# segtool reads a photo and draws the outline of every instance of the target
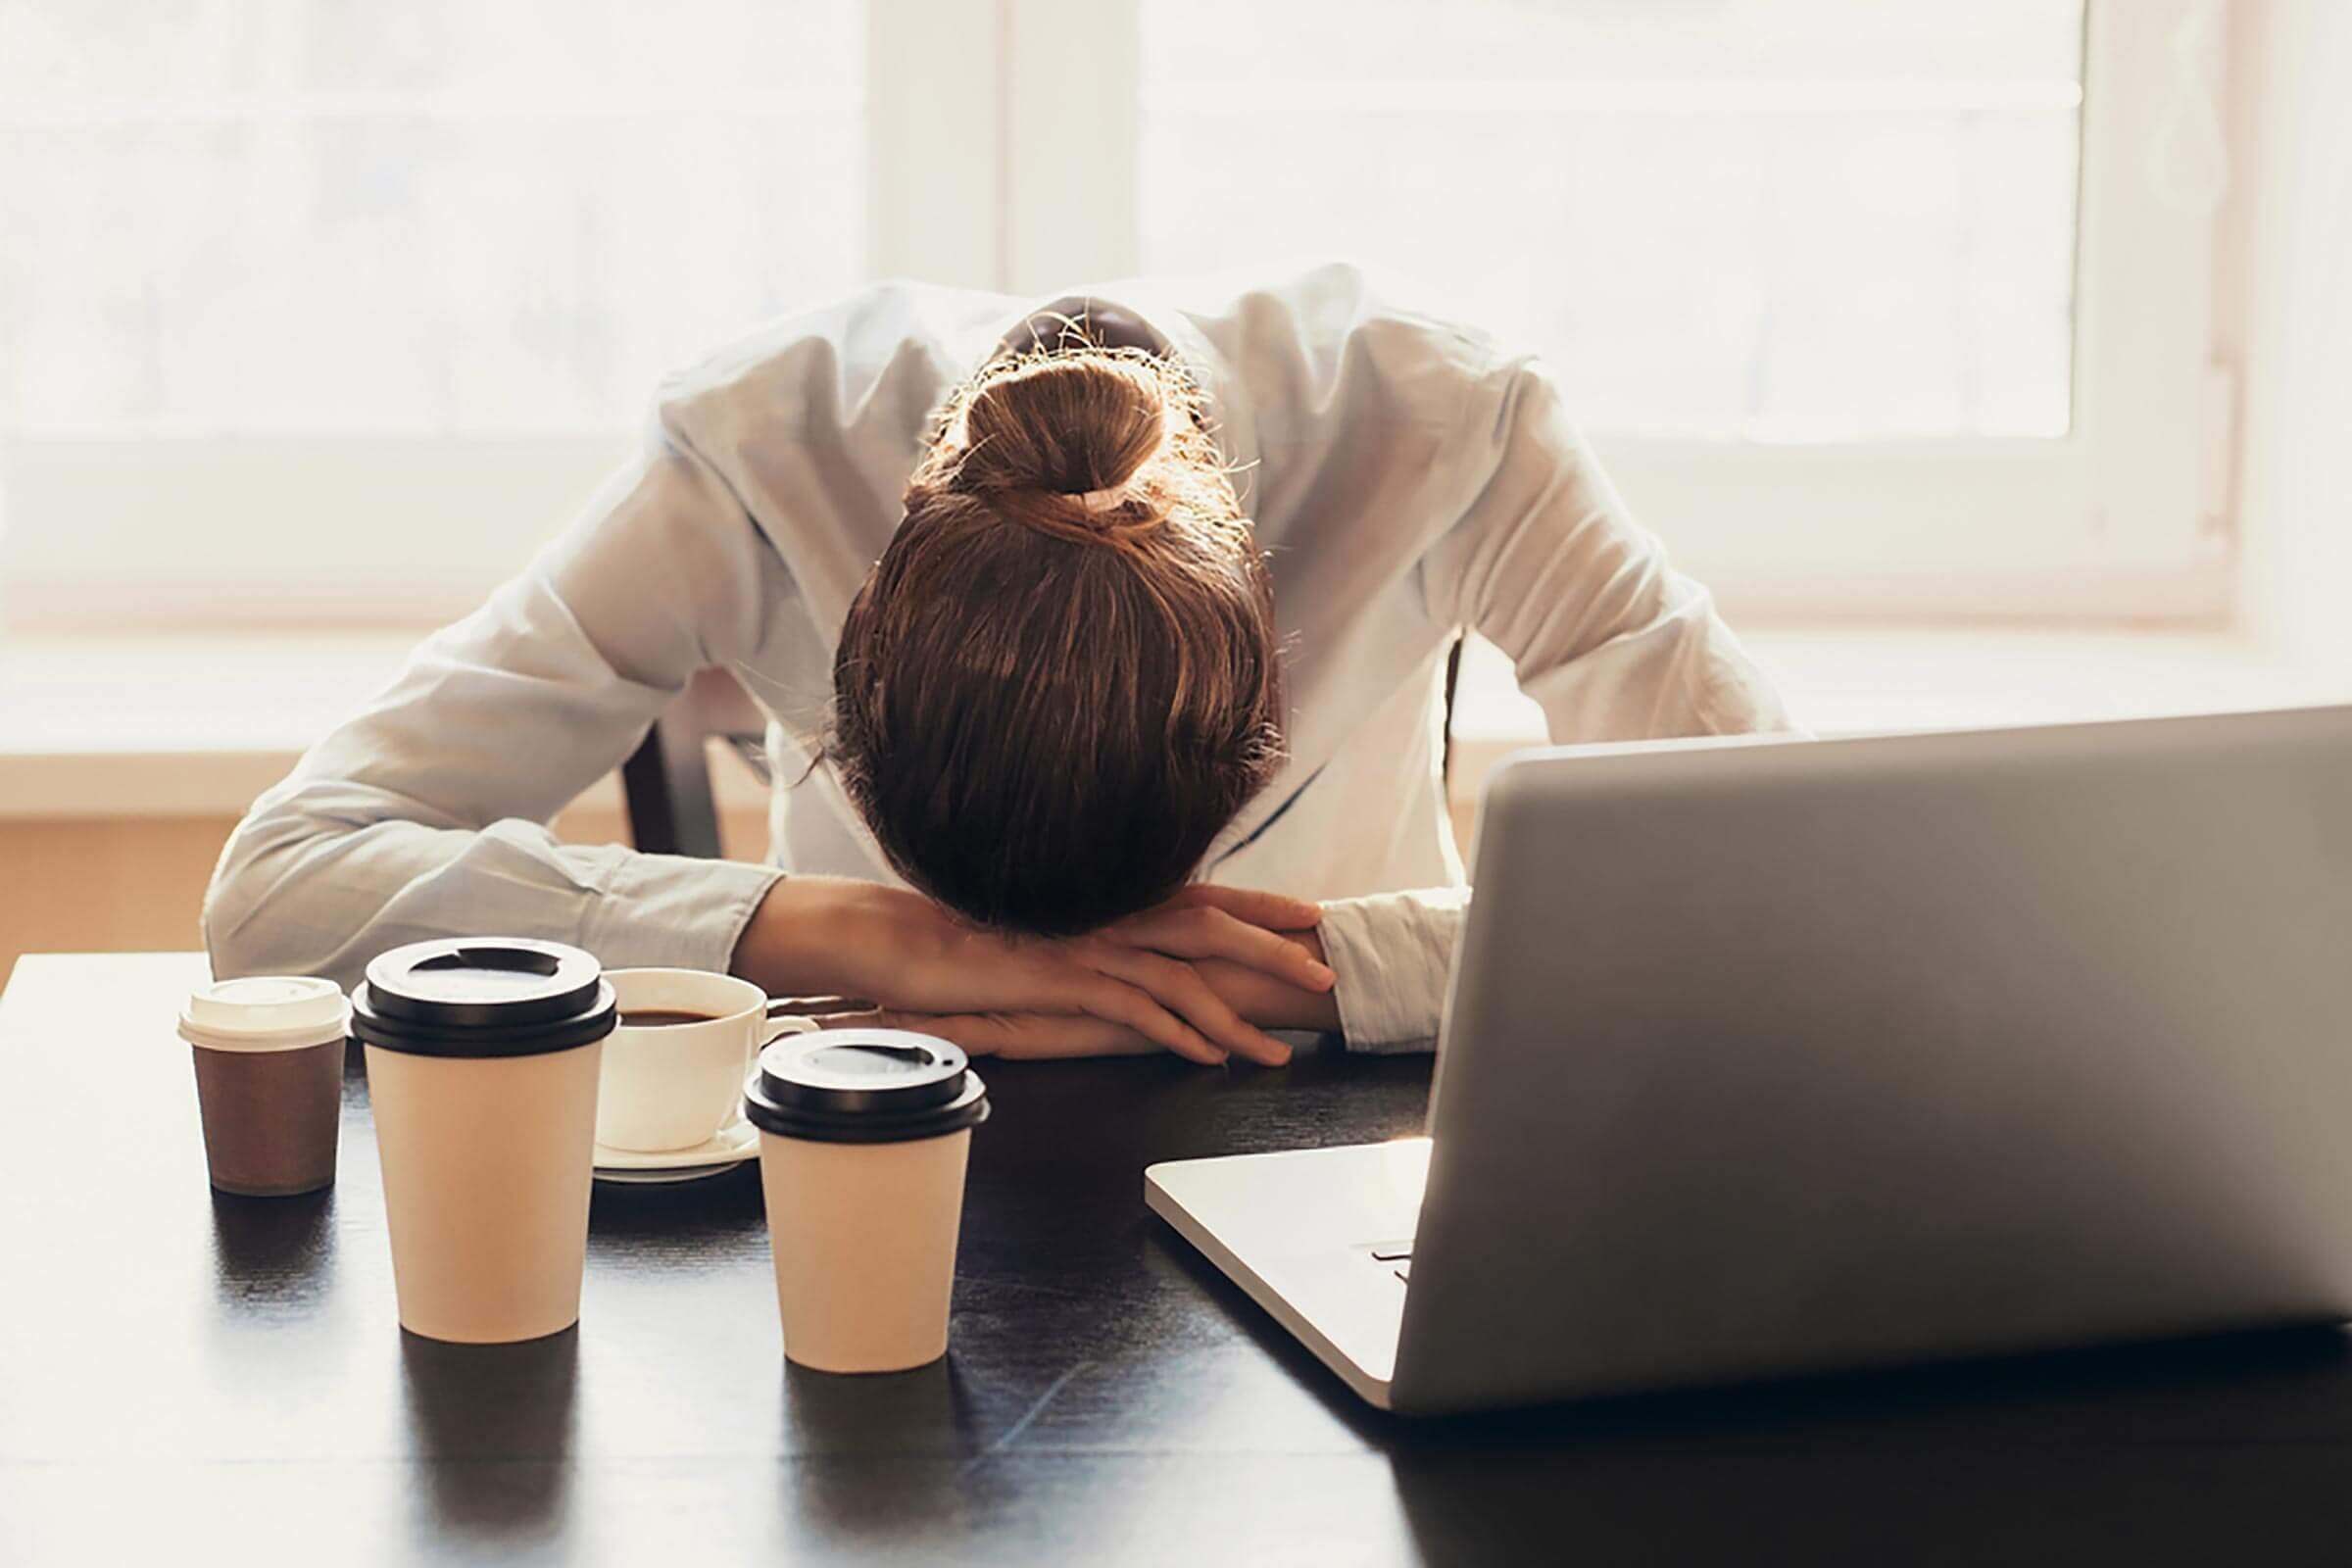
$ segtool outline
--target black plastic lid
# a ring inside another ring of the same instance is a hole
[[[593,955],[565,945],[523,938],[486,937],[434,940],[408,945],[380,955],[368,965],[365,982],[353,992],[353,1035],[365,1043],[409,1054],[463,1057],[511,1056],[548,1053],[593,1043],[611,1033],[616,1022],[615,997]]]
[[[757,1070],[746,1085],[745,1115],[755,1126],[779,1135],[818,1142],[888,1143],[940,1136],[976,1125],[989,1114],[985,1084],[969,1067],[964,1052],[945,1041],[915,1032],[873,1028],[846,1028],[783,1036],[761,1051]]]

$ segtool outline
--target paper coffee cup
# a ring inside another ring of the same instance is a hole
[[[619,1022],[604,1045],[595,1140],[600,1149],[631,1152],[663,1152],[691,1149],[709,1142],[739,1116],[745,1079],[761,1048],[780,1033],[815,1027],[803,1018],[774,1016],[777,1007],[758,985],[730,975],[682,968],[633,968],[606,972],[617,1000]],[[647,1016],[698,1015],[700,1021],[639,1024]]]
[[[614,996],[593,956],[564,945],[514,938],[441,940],[411,945],[376,957],[353,998],[354,1034],[363,1042],[380,1157],[400,1322],[413,1334],[459,1343],[509,1343],[558,1333],[577,1321],[584,1265],[601,1049],[615,1020]]]
[[[332,1184],[335,1176],[348,1004],[332,981],[304,977],[251,977],[209,983],[192,993],[179,1018],[179,1034],[191,1044],[210,1180],[220,1191],[243,1196],[275,1197],[314,1192]]]
[[[767,1046],[745,1091],[745,1114],[760,1130],[761,1175],[786,1357],[803,1366],[825,1372],[875,1373],[910,1369],[945,1354],[970,1129],[988,1115],[985,1086],[956,1047],[925,1035],[897,1030],[842,1029],[796,1035]]]

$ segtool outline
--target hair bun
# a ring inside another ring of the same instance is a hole
[[[1160,365],[1146,358],[1096,352],[1033,356],[983,378],[963,409],[963,449],[956,487],[968,491],[1034,491],[1073,497],[1125,486],[1167,446],[1170,403]]]

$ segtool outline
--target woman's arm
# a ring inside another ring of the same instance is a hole
[[[205,928],[217,973],[298,972],[353,983],[371,955],[413,939],[487,929],[578,944],[613,966],[670,964],[723,969],[740,931],[778,874],[770,868],[558,843],[546,824],[562,807],[621,760],[696,668],[748,657],[791,586],[781,564],[714,471],[670,427],[658,424],[642,457],[606,488],[577,522],[473,614],[425,641],[388,691],[314,747],[289,777],[258,800],[226,846],[205,905]]]
[[[795,879],[783,893],[775,867],[558,843],[546,823],[573,797],[619,762],[696,669],[760,659],[796,591],[781,561],[728,488],[680,431],[664,422],[644,458],[605,491],[588,514],[481,610],[421,645],[390,691],[311,750],[289,778],[260,798],[226,846],[205,905],[205,930],[217,975],[303,972],[353,985],[372,955],[409,941],[474,930],[571,942],[614,967],[664,965],[740,971],[780,992],[833,989],[897,1004],[1098,1013],[1200,1060],[1281,1049],[1226,1006],[1173,951],[1040,943],[1002,953],[910,893],[866,884]],[[1205,909],[1200,954],[1266,957],[1267,925],[1311,923],[1313,906],[1240,897],[1240,906]],[[1301,984],[1329,983],[1319,968],[1291,968]]]
[[[1782,730],[1792,727],[1778,694],[1718,615],[1705,589],[1673,569],[1660,543],[1636,523],[1570,420],[1557,388],[1539,369],[1524,364],[1500,368],[1475,388],[1457,449],[1474,453],[1475,497],[1425,554],[1420,574],[1429,615],[1443,626],[1478,629],[1512,657],[1521,687],[1543,706],[1550,738],[1560,744]],[[1338,902],[1327,906],[1322,935],[1338,981],[1334,995],[1351,1050],[1411,1051],[1435,1046],[1450,961],[1467,908],[1467,890],[1440,889]]]
[[[1088,940],[1111,944],[1168,943],[1198,953],[1199,942],[1165,934],[1163,917],[1171,907],[1186,919],[1202,905],[1221,906],[1236,899],[1250,901],[1244,908],[1253,922],[1246,940],[1232,944],[1233,956],[1196,956],[1190,966],[1224,1006],[1259,1029],[1331,1032],[1342,1024],[1325,957],[1323,926],[1307,924],[1320,915],[1327,925],[1330,906],[1201,885],[1187,890],[1173,906],[1115,925]],[[889,1006],[831,1015],[826,1021],[907,1028],[942,1036],[978,1054],[1032,1058],[1151,1054],[1162,1049],[1161,1043],[1114,1019],[1088,1015]],[[1289,1046],[1268,1039],[1265,1050],[1249,1053],[1249,1060],[1278,1066],[1290,1057]],[[1265,927],[1294,926],[1276,933]]]
[[[1423,559],[1421,576],[1429,615],[1445,627],[1468,627],[1486,635],[1513,659],[1520,685],[1544,710],[1551,739],[1559,745],[1792,729],[1779,694],[1719,616],[1705,588],[1674,570],[1660,542],[1636,522],[1573,424],[1557,386],[1540,368],[1524,363],[1502,367],[1477,386],[1461,440],[1481,455],[1475,468],[1484,480],[1459,520],[1436,540]]]
[[[1253,1017],[1248,1004],[1262,995],[1327,998],[1332,976],[1311,939],[1320,911],[1314,903],[1235,888],[1190,887],[1162,906],[1074,940],[1018,939],[973,930],[909,891],[831,878],[793,878],[777,883],[739,945],[735,968],[774,995],[872,998],[885,1012],[862,1014],[863,1022],[909,1021],[979,1051],[1027,1055],[1097,1054],[1114,1041],[1121,1050],[1167,1050],[1204,1064],[1220,1064],[1233,1053],[1268,1064],[1287,1059],[1289,1049],[1258,1026],[1284,1027],[1275,1019]],[[1073,1041],[1097,1041],[1096,1053],[1073,1049]],[[1245,980],[1254,991],[1228,988]]]

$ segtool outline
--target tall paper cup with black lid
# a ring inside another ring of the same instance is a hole
[[[945,1354],[970,1131],[989,1113],[985,1086],[956,1047],[927,1035],[887,1029],[837,1029],[785,1037],[765,1048],[746,1088],[746,1116],[760,1130],[762,1182],[786,1355],[797,1364],[826,1372],[873,1373],[912,1369]]]
[[[379,1149],[400,1321],[418,1336],[463,1343],[507,1343],[553,1335],[577,1321],[584,1262],[602,1044],[616,1023],[615,996],[593,956],[564,945],[515,937],[424,941],[388,952],[372,961],[352,998],[354,1035],[362,1041]]]

